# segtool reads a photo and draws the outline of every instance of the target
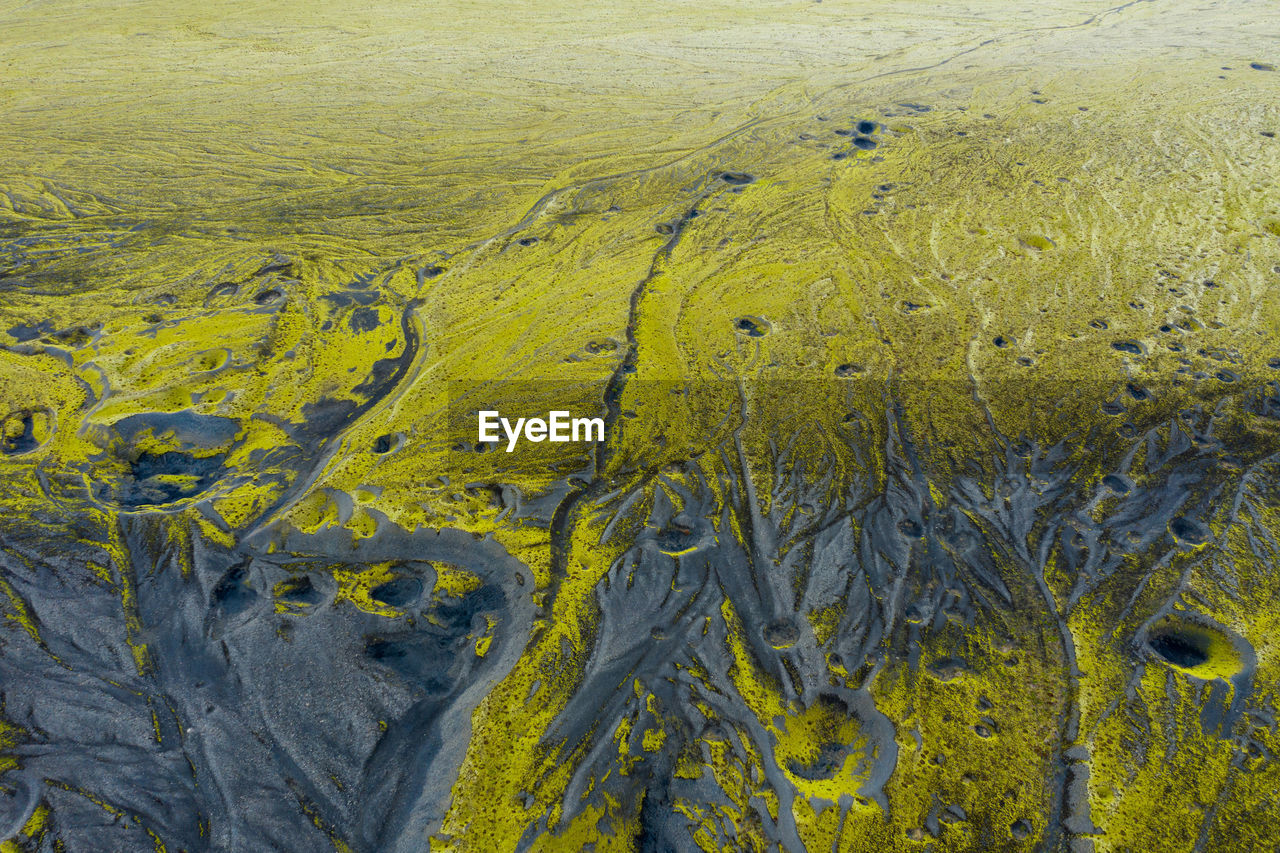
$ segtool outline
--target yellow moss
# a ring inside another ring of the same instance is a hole
[[[35,809],[20,831],[18,837],[0,840],[0,853],[26,853],[30,848],[26,841],[38,842],[49,826],[51,811],[47,805],[41,803]]]
[[[372,590],[396,578],[395,561],[384,561],[356,568],[340,568],[335,566],[332,570],[332,575],[339,586],[335,595],[335,603],[346,601],[362,611],[388,618],[398,618],[403,611],[374,599],[371,594]]]
[[[460,598],[480,588],[482,581],[478,576],[471,572],[447,563],[437,562],[432,564],[436,574],[436,582],[435,589],[437,594],[456,598]]]

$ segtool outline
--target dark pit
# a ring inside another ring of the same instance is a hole
[[[1147,644],[1151,651],[1163,659],[1179,667],[1193,668],[1209,661],[1209,648],[1206,638],[1188,632],[1169,629],[1155,634],[1150,637]]]

